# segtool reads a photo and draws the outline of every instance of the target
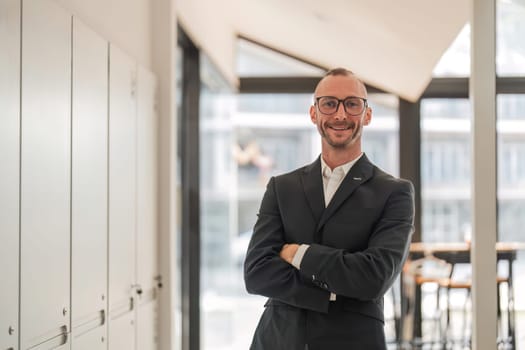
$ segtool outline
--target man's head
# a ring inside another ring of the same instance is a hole
[[[352,72],[343,68],[337,68],[327,72],[317,85],[314,95],[314,103],[310,108],[310,116],[312,121],[317,127],[323,139],[323,150],[326,147],[332,149],[346,149],[357,153],[361,153],[361,138],[363,125],[369,125],[372,115],[372,111],[367,102],[367,91],[363,82]]]
[[[322,79],[319,82],[316,87],[315,91],[316,95],[317,95],[319,88],[323,86],[322,85],[325,79],[329,77],[349,77],[355,79],[362,89],[361,94],[362,92],[362,97],[366,98],[367,96],[367,92],[365,84],[351,71],[345,68],[339,67],[330,70],[326,72]]]

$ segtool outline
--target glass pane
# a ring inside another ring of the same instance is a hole
[[[525,108],[525,95],[499,95],[497,99],[498,113],[497,131],[498,135],[498,241],[521,244],[525,243]],[[509,341],[508,316],[515,322],[514,328],[516,332],[515,336],[518,350],[525,348],[525,278],[525,251],[521,250],[517,254],[512,267],[513,275],[513,284],[503,283],[501,297],[503,301],[514,300],[513,302],[502,302],[502,309],[503,321],[501,335],[504,340]],[[500,262],[498,268],[498,275],[502,278],[508,277],[508,266]],[[514,308],[514,313],[508,313],[512,308]],[[514,287],[509,292],[509,285]],[[513,319],[512,314],[518,316]]]
[[[421,103],[421,171],[422,193],[422,241],[429,242],[459,242],[469,239],[471,222],[470,215],[470,130],[471,126],[469,101],[465,99],[424,99]]]
[[[499,0],[497,3],[497,42],[496,46],[497,50],[497,74],[501,76],[521,76],[525,75],[525,40],[523,40],[525,33],[525,3],[521,0]]]
[[[433,74],[434,77],[468,77],[470,74],[470,24],[466,24],[448,49],[447,49],[434,69]]]
[[[421,150],[422,242],[420,251],[412,250],[411,258],[405,267],[405,280],[412,281],[413,303],[419,308],[412,310],[414,321],[414,328],[420,327],[419,334],[412,333],[426,344],[442,342],[448,344],[447,348],[456,349],[467,348],[471,331],[470,308],[469,309],[471,271],[469,246],[471,234],[470,153],[471,109],[468,99],[423,99],[421,103]],[[404,285],[406,291],[407,285],[406,281]]]
[[[364,128],[362,139],[362,147],[368,158],[381,168],[386,171],[395,176],[399,176],[399,138],[398,97],[386,94],[369,94],[369,104],[373,111],[371,123]]]
[[[525,95],[498,95],[498,122],[497,126],[498,134],[498,207],[499,241],[525,241],[525,108]]]
[[[234,237],[235,227],[232,223],[233,208],[232,191],[234,185],[231,181],[233,170],[231,166],[231,146],[233,134],[232,117],[235,107],[232,93],[219,74],[205,57],[201,54],[201,88],[199,121],[200,129],[200,164],[201,256],[200,296],[201,322],[201,348],[206,349],[228,349],[237,335],[233,333],[235,318],[230,309],[233,300],[242,286],[230,252],[230,246]]]

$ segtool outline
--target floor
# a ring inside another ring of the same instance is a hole
[[[470,343],[471,325],[471,316],[467,299],[460,293],[451,296],[451,306],[450,323],[446,337],[443,330],[446,323],[446,318],[444,313],[435,311],[435,299],[431,302],[431,296],[427,293],[424,297],[423,316],[422,332],[423,336],[421,340],[416,342],[406,342],[402,346],[398,344],[395,339],[395,335],[394,322],[388,318],[389,310],[385,307],[385,313],[388,319],[385,325],[385,330],[388,341],[388,350],[400,350],[423,349],[429,350],[436,349],[464,350],[471,349]],[[516,350],[525,350],[525,310],[516,310],[515,315]],[[502,317],[499,323],[499,334],[507,335],[507,317],[506,310],[503,310]],[[512,349],[509,339],[503,335],[503,339],[499,339],[497,350],[503,350]],[[465,305],[468,309],[465,311]]]

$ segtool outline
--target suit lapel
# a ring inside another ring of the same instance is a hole
[[[322,214],[325,209],[324,201],[323,186],[321,170],[321,162],[319,157],[317,160],[305,168],[301,175],[301,179],[305,195],[315,220],[315,222],[319,222]]]
[[[338,209],[341,205],[358,187],[369,179],[373,174],[373,164],[368,159],[364,153],[361,158],[354,164],[335,193],[328,206],[324,211],[318,223],[317,232],[321,231],[322,227],[326,222]],[[324,199],[322,201],[324,204]],[[321,187],[322,189],[322,182]]]

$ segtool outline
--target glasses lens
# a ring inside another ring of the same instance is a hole
[[[344,104],[345,110],[348,114],[353,115],[357,115],[359,114],[364,110],[365,106],[365,101],[362,99],[355,97],[349,97],[344,100]]]
[[[358,115],[362,113],[366,107],[366,103],[364,99],[357,97],[348,97],[343,100],[338,100],[337,98],[329,96],[325,96],[318,99],[318,103],[319,109],[321,113],[330,115],[336,113],[339,106],[339,101],[343,102],[345,112],[350,115]]]
[[[338,107],[338,99],[337,99],[333,97],[320,97],[318,101],[319,109],[322,113],[327,114],[332,114],[336,112]]]

